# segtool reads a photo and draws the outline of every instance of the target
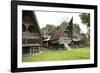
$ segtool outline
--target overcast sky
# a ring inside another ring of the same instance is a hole
[[[69,22],[72,17],[73,17],[73,23],[76,24],[74,23],[79,24],[80,28],[81,28],[82,32],[86,33],[87,32],[87,28],[86,25],[82,24],[81,21],[80,17],[79,16],[80,13],[69,13],[65,12],[67,13],[63,12],[65,13],[61,12],[48,12],[44,11],[46,12],[42,11],[35,11],[36,17],[37,17],[40,28],[42,28],[46,26],[46,24],[52,24],[56,26],[60,25],[62,21],[63,22],[64,21]]]

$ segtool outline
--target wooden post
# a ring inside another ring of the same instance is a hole
[[[34,52],[34,47],[32,47],[32,55]]]
[[[40,51],[40,45],[38,51],[39,53]]]
[[[31,50],[31,46],[30,49],[30,56],[32,54]]]

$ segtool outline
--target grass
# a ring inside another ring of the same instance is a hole
[[[25,62],[30,62],[43,61],[58,61],[71,60],[75,60],[88,59],[90,58],[90,48],[88,47],[84,47],[86,48],[77,48],[70,50],[45,50],[41,51],[41,53],[37,55],[31,56],[23,56],[22,61]]]

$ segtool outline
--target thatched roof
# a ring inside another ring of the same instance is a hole
[[[55,29],[51,34],[50,40],[52,41],[53,40],[59,40],[59,39],[64,32],[67,26],[71,25],[69,24],[73,22],[73,18],[72,18],[69,23],[65,23],[63,22],[58,29]]]
[[[64,29],[59,29],[55,30],[52,34],[51,32],[51,36],[50,40],[58,40],[64,31]]]

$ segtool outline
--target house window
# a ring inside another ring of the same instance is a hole
[[[34,26],[32,25],[31,24],[28,28],[28,30],[30,33],[34,32]]]
[[[22,24],[22,32],[25,32],[26,28],[25,24]]]

